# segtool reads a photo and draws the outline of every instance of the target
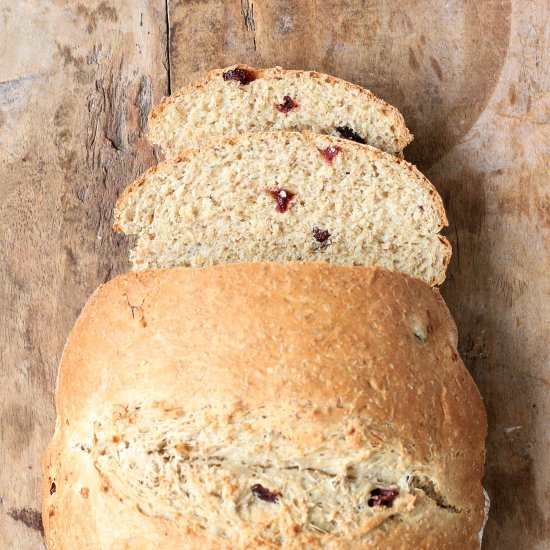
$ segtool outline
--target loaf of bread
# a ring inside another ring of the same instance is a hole
[[[176,92],[150,113],[148,136],[150,141],[160,147],[166,156],[174,156],[189,148],[194,148],[216,138],[234,136],[250,132],[272,130],[309,131],[343,137],[366,143],[392,154],[399,154],[412,138],[398,110],[362,88],[331,76],[311,71],[284,70],[279,67],[267,69],[256,69],[243,64],[212,71],[203,79]]]
[[[416,168],[404,161],[373,148],[331,136],[291,132],[264,132],[225,139],[185,153],[152,168],[124,191],[115,208],[115,229],[138,237],[131,259],[135,270],[184,266],[195,267],[238,262],[273,261],[316,261],[350,265],[377,266],[410,274],[433,285],[443,282],[451,251],[448,241],[437,233],[447,222],[441,199],[432,185]]]
[[[456,329],[440,294],[423,282],[398,273],[359,267],[293,263],[285,264],[239,264],[192,270],[179,269],[134,273],[118,277],[97,290],[81,313],[65,348],[58,378],[56,431],[44,457],[43,516],[47,542],[54,549],[314,549],[475,549],[483,520],[484,500],[481,484],[486,418],[479,392],[456,351]]]

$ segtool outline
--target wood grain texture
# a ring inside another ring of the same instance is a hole
[[[483,2],[434,0],[388,1],[341,0],[337,2],[274,0],[267,2],[248,0],[170,0],[170,54],[173,91],[213,68],[240,62],[256,65],[322,70],[364,86],[400,108],[416,138],[404,155],[421,166],[444,196],[450,220],[449,237],[453,242],[454,256],[443,292],[458,323],[462,354],[484,395],[490,421],[486,483],[493,502],[484,544],[485,549],[547,549],[550,545],[550,450],[550,322],[550,280],[548,276],[550,238],[550,6],[546,0],[487,0]]]
[[[168,69],[173,90],[211,69],[236,62],[323,70],[365,86],[400,108],[417,138],[405,155],[424,169],[445,198],[451,225],[448,232],[455,251],[444,293],[459,325],[462,354],[485,396],[490,422],[486,484],[494,502],[484,544],[487,549],[546,549],[550,544],[550,474],[549,449],[550,401],[550,282],[548,277],[550,238],[550,8],[546,0],[410,0],[269,1],[237,0],[169,0],[170,65],[166,57],[166,0],[106,1],[31,0],[16,4],[0,0],[0,417],[0,543],[1,548],[41,548],[42,542],[38,495],[40,455],[54,428],[53,395],[57,366],[65,338],[86,298],[99,283],[128,268],[126,243],[110,231],[113,202],[122,188],[156,159],[142,138],[148,109],[168,92]]]
[[[156,160],[142,135],[151,104],[167,93],[167,70],[162,60],[166,50],[165,1],[108,2],[96,0],[83,2],[33,0],[19,3],[0,2],[0,378],[2,386],[0,393],[0,548],[35,549],[43,546],[39,496],[40,456],[53,431],[55,416],[53,397],[57,366],[66,337],[83,303],[96,286],[119,272],[128,270],[126,242],[111,232],[112,206],[121,189]]]
[[[507,50],[510,26],[510,0],[487,0],[483,2],[432,0],[413,0],[409,2],[378,0],[366,3],[356,0],[294,2],[287,0],[274,0],[267,2],[211,0],[204,1],[170,0],[172,89],[187,84],[212,68],[244,61],[258,67],[280,65],[286,68],[317,69],[361,85],[399,107],[416,138],[408,148],[409,158],[424,166],[441,157],[467,133],[487,104],[499,77]]]

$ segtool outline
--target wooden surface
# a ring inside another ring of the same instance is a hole
[[[54,426],[53,394],[58,363],[66,337],[87,296],[101,283],[127,268],[126,243],[110,231],[113,203],[121,189],[155,160],[141,135],[151,101],[158,101],[167,91],[165,1],[141,1],[108,3],[101,1],[72,2],[31,0],[23,3],[3,2],[0,11],[0,350],[0,424],[2,444],[0,450],[0,548],[33,549],[43,545],[39,509],[40,457]]]
[[[493,501],[484,547],[488,549],[546,549],[550,547],[550,277],[550,6],[546,0],[410,0],[271,1],[233,0],[168,0],[49,2],[34,0],[17,5],[0,0],[0,380],[0,429],[0,548],[39,548],[42,543],[39,515],[39,457],[54,427],[53,395],[57,365],[65,338],[87,296],[100,283],[127,269],[127,243],[110,232],[113,201],[122,188],[156,159],[141,136],[147,111],[170,88],[175,89],[207,70],[239,61],[261,66],[278,65],[325,71],[366,86],[400,108],[416,138],[405,154],[429,176],[446,200],[454,255],[443,293],[459,325],[461,351],[485,398],[490,424],[486,485]]]

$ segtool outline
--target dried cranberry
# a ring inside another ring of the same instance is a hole
[[[327,246],[331,244],[329,240],[331,236],[330,232],[328,230],[315,227],[313,230],[313,235],[316,241],[320,243],[322,248]]]
[[[295,195],[289,191],[282,189],[275,188],[268,191],[271,197],[275,200],[276,204],[276,211],[280,213],[286,212],[290,203]]]
[[[287,113],[292,110],[296,108],[298,105],[290,96],[284,96],[283,101],[284,102],[280,104],[276,104],[275,107],[279,112],[283,113]]]
[[[256,484],[251,487],[252,493],[259,499],[267,502],[274,503],[278,502],[281,494],[279,493],[272,492],[260,484]]]
[[[237,80],[241,85],[245,85],[255,80],[255,76],[252,72],[245,69],[239,68],[235,68],[223,73],[223,77],[224,81]]]
[[[328,164],[332,164],[333,159],[342,151],[342,148],[338,146],[330,146],[320,151],[323,158]]]
[[[380,506],[391,507],[395,499],[398,495],[399,491],[395,489],[390,489],[376,488],[369,493],[371,497],[368,501],[368,506],[371,507],[376,506]]]
[[[50,495],[54,495],[52,494],[56,493],[56,483],[54,482],[52,482],[50,488]]]
[[[335,129],[340,135],[342,137],[349,140],[364,144],[366,143],[365,139],[353,131],[353,129],[348,126],[340,126]]]

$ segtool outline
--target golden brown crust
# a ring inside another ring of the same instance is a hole
[[[435,505],[431,511],[381,525],[359,544],[363,547],[414,548],[476,548],[484,502],[480,482],[483,468],[486,419],[480,394],[456,352],[456,329],[439,294],[422,282],[400,274],[365,268],[293,263],[287,264],[240,264],[193,270],[179,269],[131,274],[119,277],[95,291],[70,334],[61,364],[56,399],[57,429],[44,457],[43,516],[48,544],[53,548],[254,548],[269,547],[244,533],[242,545],[228,545],[205,537],[182,524],[145,515],[131,502],[122,502],[90,463],[90,454],[78,446],[90,440],[94,422],[122,403],[160,403],[195,410],[213,403],[227,405],[240,402],[251,408],[268,404],[289,407],[305,401],[324,407],[327,415],[360,414],[378,428],[386,441],[401,441],[403,457],[429,466],[441,492],[458,513]],[[332,540],[329,548],[357,548],[357,540]],[[286,548],[307,547],[302,537],[300,547],[289,541]]]
[[[389,104],[366,89],[336,77],[315,71],[290,70],[279,67],[267,68],[256,68],[243,64],[236,64],[225,68],[212,70],[202,78],[187,86],[181,88],[170,96],[163,99],[161,104],[153,108],[149,116],[149,128],[155,125],[157,121],[166,109],[180,98],[206,88],[210,82],[222,77],[223,73],[229,70],[238,68],[252,72],[256,79],[265,78],[292,78],[296,79],[309,78],[324,80],[328,85],[345,89],[353,92],[357,92],[363,96],[367,104],[373,104],[377,106],[381,115],[392,119],[395,136],[394,144],[396,150],[401,151],[413,140],[413,136],[407,127],[403,117],[397,108]]]

